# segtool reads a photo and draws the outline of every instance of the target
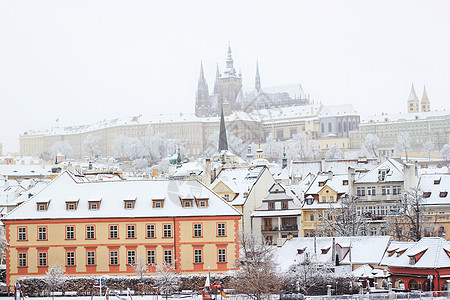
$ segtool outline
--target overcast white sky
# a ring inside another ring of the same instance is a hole
[[[244,85],[253,87],[256,59],[259,63],[262,86],[284,85],[300,82],[313,99],[327,105],[352,103],[362,116],[380,112],[404,113],[412,81],[420,98],[425,83],[433,110],[449,109],[450,94],[450,1],[411,0],[399,1],[337,1],[233,1],[138,1],[91,0],[87,1],[22,1],[0,0],[0,143],[4,144],[4,152],[18,151],[18,135],[30,129],[49,129],[58,118],[63,125],[83,124],[122,116],[161,113],[172,111],[193,112],[195,91],[202,59],[208,83],[212,90],[216,62],[224,69],[227,46],[230,40],[236,68],[242,70]]]

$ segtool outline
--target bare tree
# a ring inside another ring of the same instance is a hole
[[[368,217],[358,209],[358,197],[351,195],[345,197],[341,197],[336,203],[330,203],[329,208],[323,211],[317,211],[319,218],[319,222],[316,228],[316,235],[321,236],[351,236],[366,235],[367,233],[369,222]]]
[[[339,145],[334,144],[325,154],[325,159],[329,160],[330,159],[339,159],[344,158],[344,156],[342,152],[338,146]]]
[[[149,271],[149,265],[147,264],[145,259],[141,257],[137,257],[136,262],[132,265],[134,273],[138,277],[142,280],[143,276]]]
[[[238,156],[243,157],[246,153],[248,147],[241,138],[235,135],[231,132],[227,132],[228,142],[229,151]],[[204,152],[205,156],[212,156],[218,152],[219,136],[219,131],[216,131],[208,137],[207,146]]]
[[[365,155],[369,157],[377,157],[379,156],[378,153],[379,137],[377,135],[373,134],[367,134],[365,138],[364,144],[362,145],[362,149],[361,149],[364,154]]]
[[[445,144],[442,148],[440,152],[442,158],[445,160],[449,161],[450,159],[450,144]]]
[[[6,233],[4,225],[0,225],[0,263],[4,264],[3,263],[3,262],[6,258],[8,246],[9,246],[6,237]]]
[[[99,144],[100,138],[91,134],[88,134],[82,145],[83,150],[89,153],[90,157],[94,157],[100,154],[100,149]]]
[[[410,140],[409,134],[406,132],[401,132],[397,137],[397,142],[395,145],[395,152],[398,153],[404,153],[406,157],[406,161],[408,161],[408,154],[411,149]]]
[[[316,140],[311,140],[313,139],[309,140],[308,144],[311,154],[312,158],[315,160],[318,156],[320,153],[320,147]]]
[[[282,286],[281,278],[277,275],[273,252],[271,246],[263,242],[258,241],[252,236],[241,236],[241,256],[239,260],[239,268],[234,277],[232,284],[235,290],[257,300],[264,299],[269,299],[272,294],[276,294],[281,290]]]
[[[116,153],[119,157],[126,157],[126,155],[127,147],[129,143],[130,137],[129,137],[122,134],[118,136],[117,136],[115,140],[114,141],[113,147]]]
[[[410,190],[404,191],[400,198],[398,203],[392,211],[387,220],[388,231],[396,240],[407,240],[418,241],[424,236],[430,236],[437,235],[437,227],[435,223],[428,219],[424,212],[425,212],[423,193],[420,189],[412,188]]]
[[[287,152],[288,156],[292,159],[297,159],[304,160],[310,157],[311,157],[311,151],[310,146],[308,142],[307,136],[303,133],[299,133],[301,134],[295,134],[292,136],[292,140],[288,143],[288,147]]]
[[[176,290],[179,285],[179,279],[176,273],[175,266],[175,262],[169,263],[165,262],[156,266],[156,274],[155,278],[156,284],[160,292],[164,294],[167,300],[169,294]]]
[[[266,139],[266,142],[263,147],[264,153],[265,156],[267,160],[276,162],[277,161],[278,161],[281,155],[282,151],[282,145],[278,142],[275,139],[272,134],[270,132]]]
[[[423,146],[423,150],[425,154],[426,152],[429,162],[431,159],[431,153],[433,150],[435,145],[434,144],[432,141],[427,141]]]
[[[56,291],[59,287],[63,285],[66,279],[66,277],[64,273],[64,268],[61,266],[54,264],[53,264],[46,273],[44,280],[49,290],[51,291],[52,299],[54,299],[54,291]]]

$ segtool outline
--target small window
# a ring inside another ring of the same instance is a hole
[[[118,265],[119,260],[118,257],[118,251],[110,251],[110,265]]]
[[[434,185],[439,185],[441,180],[442,179],[438,179],[434,180]]]
[[[38,227],[38,240],[47,240],[47,228],[45,227]]]
[[[130,265],[134,265],[136,262],[136,251],[134,250],[128,250],[127,253],[127,264]]]
[[[322,202],[326,202],[327,198],[326,200],[326,196],[322,196]]]
[[[109,225],[109,238],[112,239],[118,239],[118,225]]]
[[[197,206],[201,208],[205,208],[209,206],[208,203],[208,199],[199,199],[195,200],[197,201]]]
[[[127,209],[134,209],[135,207],[135,200],[124,200],[124,208]]]
[[[218,223],[217,226],[217,235],[220,236],[226,236],[226,227],[225,223]]]
[[[409,259],[409,263],[410,265],[414,265],[416,262],[416,260],[415,256],[410,256]]]
[[[172,262],[172,250],[164,250],[164,259],[165,263],[171,264]]]
[[[75,266],[75,252],[71,251],[67,252],[66,253],[66,265],[69,266]]]
[[[37,203],[37,210],[40,211],[47,211],[48,209],[48,203]]]
[[[194,237],[202,237],[202,224],[194,224],[193,227],[194,227],[193,232],[194,230]]]
[[[45,252],[40,252],[38,253],[39,267],[46,267],[47,265],[47,253]]]
[[[146,227],[146,237],[149,238],[155,238],[155,224],[147,224]]]
[[[95,251],[87,251],[87,265],[91,265],[91,266],[96,264],[95,257]]]
[[[284,210],[288,209],[288,203],[289,202],[285,201],[281,203],[282,209]]]
[[[154,208],[163,208],[164,206],[164,201],[162,200],[154,200],[152,201],[153,207]]]
[[[27,253],[19,253],[18,255],[19,263],[19,267],[27,267]]]
[[[21,241],[26,241],[27,239],[27,228],[25,227],[18,227],[18,240]]]
[[[136,238],[135,227],[135,225],[127,225],[127,237],[128,239],[132,239]]]
[[[226,261],[226,249],[224,248],[220,248],[222,249],[218,249],[218,262],[221,263],[225,263]]]
[[[75,239],[75,226],[66,226],[66,239]]]
[[[319,182],[319,186],[324,186],[325,184],[324,180],[323,182]]]
[[[99,210],[100,206],[100,201],[89,201],[89,210]]]
[[[155,254],[155,250],[147,250],[147,264],[150,265],[154,265],[156,262]]]
[[[193,200],[182,200],[182,206],[185,208],[189,208],[193,207]]]
[[[171,224],[164,224],[163,227],[163,236],[164,238],[168,238],[172,237],[172,229]]]
[[[93,225],[90,225],[86,226],[86,239],[95,239],[95,226]]]
[[[314,213],[311,213],[310,216],[310,221],[314,221],[315,219]]]
[[[200,263],[204,262],[202,260],[202,250],[200,249],[194,249],[194,263]]]
[[[348,185],[348,180],[343,180],[343,185],[346,185],[344,186]]]
[[[275,205],[274,202],[269,202],[268,205],[268,209],[270,210],[274,210],[275,209]]]
[[[431,196],[431,192],[424,192],[423,195],[424,198],[429,198]]]
[[[442,198],[448,197],[447,196],[448,193],[446,191],[444,192],[440,192],[439,196]]]

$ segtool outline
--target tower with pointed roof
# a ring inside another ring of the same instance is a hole
[[[420,111],[419,108],[419,100],[415,91],[414,86],[412,83],[410,94],[407,101],[407,112],[410,113],[417,113]]]
[[[228,150],[228,146],[226,130],[224,115],[223,109],[222,107],[221,113],[219,137],[219,146],[218,148],[219,152],[223,151],[223,150],[227,151]]]
[[[430,110],[430,102],[426,91],[426,87],[424,85],[423,96],[422,94],[421,105],[421,111],[424,112],[429,112]]]
[[[209,108],[209,103],[208,99],[209,95],[208,87],[204,74],[202,61],[201,63],[200,70],[200,74],[198,82],[197,90],[196,95],[196,101],[195,112],[196,116],[200,117],[209,115],[208,114]]]
[[[217,92],[219,99],[219,107],[223,107],[223,113],[226,115],[230,115],[237,107],[236,100],[242,87],[242,79],[241,74],[237,74],[232,56],[231,46],[229,44],[228,49],[226,63],[226,67],[222,75],[217,78]]]
[[[258,62],[257,60],[256,69],[255,84],[255,88],[258,93],[262,92],[261,91],[261,86],[259,70]]]

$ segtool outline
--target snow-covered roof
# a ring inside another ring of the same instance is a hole
[[[371,278],[384,277],[384,270],[379,269],[375,269],[375,268],[368,264],[365,264],[361,266],[353,271],[352,270],[352,275],[358,278]]]
[[[390,265],[398,256],[403,255],[406,250],[416,244],[415,242],[407,242],[395,241],[391,241],[391,242],[382,259],[380,263],[380,265],[385,266]]]
[[[355,180],[355,183],[366,183],[387,182],[403,182],[404,180],[403,165],[399,162],[393,159],[388,158],[388,159],[370,171],[359,178]],[[381,180],[379,172],[381,170],[388,170],[388,172],[383,180]]]
[[[333,263],[332,252],[331,248],[333,243],[333,237],[300,237],[287,240],[282,246],[275,249],[275,254],[276,260],[280,267],[281,271],[287,271],[292,264],[300,263],[304,261],[307,256],[310,260],[322,263]],[[345,249],[340,253],[341,264],[350,264],[350,256],[352,264],[378,264],[381,260],[385,251],[389,244],[390,236],[358,236],[356,237],[335,237],[336,252],[340,250],[340,245],[351,245],[351,250]]]
[[[32,165],[0,165],[0,174],[4,176],[13,177],[37,177],[41,176],[50,177],[52,170],[52,166]]]
[[[68,172],[63,172],[45,188],[9,213],[3,220],[44,219],[105,218],[121,218],[199,216],[238,216],[241,214],[219,196],[197,181],[142,180],[138,181],[128,181],[130,180],[99,182],[79,182]],[[183,208],[179,199],[187,195],[192,195],[198,198],[209,198],[209,203],[207,207],[195,207]],[[72,211],[66,209],[65,203],[67,199],[79,199],[77,209]],[[124,209],[124,199],[131,197],[136,198],[135,209]],[[51,199],[47,211],[37,211],[37,203]],[[156,197],[164,200],[163,208],[152,208],[152,200]],[[101,201],[100,208],[96,210],[89,210],[89,201]]]
[[[447,206],[450,205],[450,196],[448,192],[450,192],[450,174],[427,174],[425,175],[421,175],[419,181],[418,189],[424,192],[424,205],[443,205]]]
[[[360,116],[354,108],[352,104],[342,104],[344,105],[324,106],[319,115],[319,118],[331,117],[350,116]]]
[[[348,193],[348,175],[344,175],[332,174],[331,180],[327,178],[329,178],[327,173],[323,174],[320,174],[316,176],[311,184],[307,190],[306,189],[305,195],[318,194],[325,186],[329,187],[339,194],[340,193]],[[323,182],[323,185],[318,184]],[[347,184],[344,183],[347,182]]]
[[[450,242],[438,237],[425,237],[409,248],[401,255],[397,257],[387,265],[390,267],[413,268],[450,268]],[[411,263],[411,257],[413,257],[416,256],[415,263]]]
[[[171,174],[171,176],[178,178],[183,177],[187,177],[193,175],[198,175],[202,174],[205,170],[205,168],[202,162],[200,161],[192,161],[194,162],[190,162],[184,163]]]
[[[441,111],[419,112],[415,113],[395,114],[372,115],[372,116],[363,117],[359,126],[371,125],[375,123],[382,123],[384,124],[389,123],[414,121],[415,122],[419,120],[434,119],[446,119],[450,117],[450,111]]]
[[[269,109],[255,110],[251,115],[259,116],[264,124],[265,123],[271,124],[275,121],[279,121],[287,119],[300,118],[302,119],[307,118],[312,118],[310,117],[316,118],[321,108],[321,104],[310,104],[312,105],[307,105],[286,107],[282,107],[273,109]]]

